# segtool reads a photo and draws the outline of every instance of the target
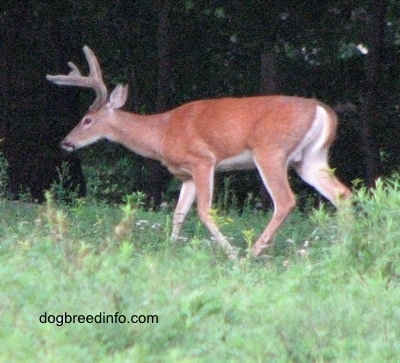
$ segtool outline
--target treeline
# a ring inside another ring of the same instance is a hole
[[[174,107],[188,100],[232,95],[237,96],[278,93],[318,98],[337,108],[341,120],[338,138],[332,153],[332,163],[337,169],[339,176],[349,184],[355,179],[364,179],[367,185],[373,185],[377,176],[389,174],[398,167],[400,159],[399,126],[399,46],[400,6],[397,1],[307,1],[186,1],[133,1],[121,0],[108,3],[87,0],[51,2],[33,0],[25,2],[5,1],[0,5],[0,136],[4,139],[1,145],[4,153],[15,170],[31,165],[35,173],[36,160],[50,160],[49,165],[61,158],[58,143],[77,121],[91,102],[92,94],[84,90],[54,87],[45,80],[46,73],[65,73],[67,61],[73,60],[86,67],[81,48],[85,43],[93,48],[101,61],[106,81],[110,85],[123,81],[130,86],[129,109],[136,112],[151,113]],[[145,190],[158,203],[170,180],[158,165],[131,156],[145,177],[131,188]],[[101,145],[105,160],[114,161],[128,155],[119,148]],[[11,179],[15,191],[21,187],[33,189],[31,176],[22,181]],[[87,160],[96,160],[90,150],[80,154]],[[239,185],[250,178],[239,178]],[[249,187],[258,191],[257,182]]]

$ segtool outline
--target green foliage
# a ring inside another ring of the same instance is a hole
[[[77,200],[79,193],[79,186],[77,186],[75,190],[68,187],[71,183],[71,179],[70,170],[69,164],[67,162],[63,162],[60,168],[57,168],[57,172],[58,178],[51,186],[50,190],[56,199],[62,201],[72,201]]]
[[[8,173],[7,171],[8,167],[8,163],[2,152],[0,150],[0,199],[4,199],[5,198],[7,193],[8,177]]]
[[[380,180],[374,190],[361,189],[355,194],[353,207],[335,213],[323,207],[315,210],[311,218],[296,211],[277,236],[275,245],[265,257],[255,260],[248,256],[236,263],[227,260],[213,243],[195,215],[190,215],[183,231],[184,236],[196,236],[186,242],[171,243],[165,236],[170,229],[170,216],[163,212],[146,212],[140,206],[143,195],[127,195],[119,208],[102,202],[80,200],[71,206],[55,204],[50,193],[44,206],[0,201],[2,217],[0,224],[0,307],[2,326],[0,333],[0,361],[153,362],[254,362],[359,361],[368,362],[395,361],[400,354],[400,312],[398,304],[400,298],[399,241],[400,222],[397,216],[400,205],[400,177],[386,180]],[[264,227],[268,216],[263,213],[246,210],[242,215],[232,210],[214,214],[215,221],[222,222],[225,235],[243,249],[247,249]],[[46,312],[50,315],[76,314],[91,315],[157,315],[160,320],[143,324],[101,323],[41,323],[38,318]],[[116,234],[116,227],[122,225],[125,233]]]
[[[143,167],[142,159],[130,152],[120,147],[109,147],[109,145],[100,144],[87,149],[83,150],[83,157],[85,160],[83,167],[83,171],[86,179],[87,193],[87,197],[92,200],[102,200],[111,203],[120,203],[123,197],[130,194],[135,191],[140,191],[145,188],[141,180],[146,180],[146,176]]]
[[[376,187],[371,191],[364,187],[358,192],[357,197],[356,215],[351,223],[351,233],[345,236],[344,250],[346,254],[346,263],[354,265],[357,272],[361,274],[368,273],[377,274],[389,282],[400,283],[400,270],[398,262],[400,257],[400,246],[398,243],[400,236],[400,222],[398,217],[398,213],[400,206],[400,177],[397,175],[390,179],[378,179],[376,183]]]

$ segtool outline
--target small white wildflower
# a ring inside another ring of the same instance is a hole
[[[136,222],[136,226],[139,226],[140,228],[140,226],[149,224],[150,223],[146,220],[140,220]]]
[[[363,44],[361,44],[361,43],[357,45],[357,48],[361,54],[365,55],[369,53],[369,49]]]
[[[302,258],[306,257],[307,255],[307,251],[306,249],[302,249],[298,251],[298,252]]]
[[[38,218],[34,220],[34,223],[36,226],[40,226],[42,223],[42,219],[40,218]]]

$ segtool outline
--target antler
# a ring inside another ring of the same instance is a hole
[[[72,71],[67,75],[46,75],[47,80],[58,85],[76,86],[94,89],[96,95],[96,99],[90,107],[90,110],[96,110],[106,101],[108,92],[102,77],[101,69],[98,61],[92,50],[86,45],[83,48],[86,59],[88,63],[90,72],[89,76],[83,76],[77,66],[73,62],[68,62],[68,65]]]

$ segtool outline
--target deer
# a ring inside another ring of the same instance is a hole
[[[171,240],[177,240],[186,216],[196,199],[198,216],[213,238],[230,259],[237,259],[238,249],[232,246],[221,232],[212,215],[214,176],[216,172],[257,169],[273,203],[273,213],[269,222],[249,252],[256,257],[262,256],[268,248],[273,245],[274,236],[295,207],[296,201],[288,180],[288,170],[291,166],[302,179],[338,208],[351,198],[351,192],[334,174],[328,163],[329,150],[335,138],[338,120],[335,111],[327,105],[315,99],[281,95],[265,95],[245,97],[226,97],[191,101],[169,111],[148,115],[137,114],[121,110],[128,97],[128,85],[117,84],[110,95],[104,82],[100,65],[93,51],[86,44],[83,49],[89,68],[89,75],[85,77],[74,63],[69,62],[70,73],[65,75],[46,75],[47,80],[57,85],[91,88],[97,97],[76,127],[61,141],[61,147],[70,152],[94,143],[102,139],[117,143],[142,156],[160,161],[182,184],[173,217]]]

